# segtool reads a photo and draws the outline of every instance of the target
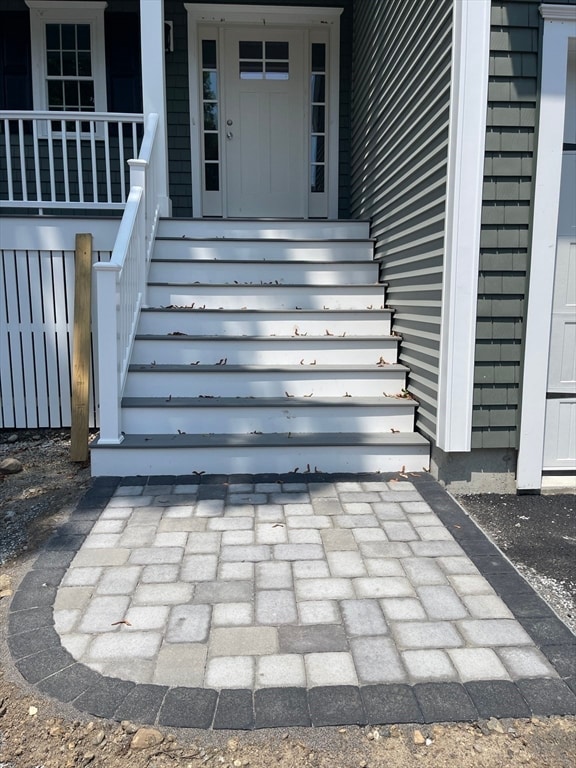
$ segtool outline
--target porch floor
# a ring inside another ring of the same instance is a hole
[[[93,715],[178,727],[247,729],[263,727],[475,720],[482,718],[576,713],[575,684],[567,670],[576,639],[456,503],[431,477],[414,475],[171,476],[97,479],[67,523],[50,541],[12,599],[8,642],[20,673],[42,691]]]

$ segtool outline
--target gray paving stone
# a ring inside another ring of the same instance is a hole
[[[191,600],[194,593],[194,585],[189,583],[179,582],[174,582],[169,584],[164,583],[158,584],[140,584],[135,591],[133,597],[132,601],[134,605],[160,605],[167,604],[171,605],[187,603]]]
[[[212,609],[210,605],[196,604],[198,605],[177,605],[173,607],[170,613],[166,635],[166,643],[202,643],[206,641],[209,635],[211,614]]]
[[[213,720],[218,698],[218,692],[201,688],[178,688],[168,689],[158,714],[158,725],[166,727],[197,728],[209,728]]]
[[[312,579],[297,579],[295,585],[296,597],[298,601],[317,600],[333,600],[352,599],[356,596],[350,579],[338,578],[328,578]]]
[[[385,598],[379,601],[386,618],[390,621],[426,620],[427,616],[419,600],[415,598]]]
[[[253,518],[249,517],[222,517],[220,518],[209,519],[207,526],[207,529],[211,531],[236,531],[253,530]]]
[[[563,681],[556,679],[530,679],[517,681],[517,686],[534,715],[571,715],[576,714],[576,696]]]
[[[408,580],[402,577],[369,577],[365,578],[357,578],[353,579],[354,589],[357,597],[362,598],[380,598],[398,596],[415,596],[414,589]]]
[[[360,692],[368,722],[381,724],[414,723],[422,722],[423,717],[411,686],[402,684],[381,684],[360,687]]]
[[[430,619],[447,620],[461,619],[469,616],[467,609],[450,586],[421,586],[417,588],[417,593],[424,608]]]
[[[556,677],[557,674],[544,655],[536,648],[527,646],[521,647],[502,647],[497,649],[497,653],[510,675],[513,679],[546,677]]]
[[[382,526],[387,536],[390,541],[411,541],[418,540],[418,535],[410,523],[402,521],[383,521]]]
[[[367,558],[403,558],[410,557],[412,553],[407,543],[399,542],[369,541],[360,543],[359,547],[363,556]]]
[[[138,526],[157,525],[161,519],[164,512],[163,507],[147,507],[149,506],[139,509],[133,510],[127,522],[127,527]]]
[[[151,496],[147,495],[146,496],[140,495],[136,497],[130,495],[122,496],[118,495],[111,498],[108,504],[108,508],[113,509],[113,508],[138,507],[149,507],[153,502]]]
[[[430,513],[432,514],[411,514],[406,516],[408,520],[415,528],[426,527],[438,527],[446,530],[442,525],[440,520],[436,514]]]
[[[291,563],[278,561],[255,563],[255,576],[257,589],[266,590],[282,590],[291,589],[293,585]]]
[[[328,565],[325,560],[304,560],[302,561],[296,561],[292,562],[292,567],[294,578],[300,579],[315,578],[324,578],[330,576]]]
[[[199,499],[196,503],[194,513],[197,517],[218,517],[222,515],[224,511],[224,501],[220,499]]]
[[[251,602],[241,603],[218,603],[214,605],[212,616],[212,625],[216,627],[223,626],[248,626],[253,624],[254,620],[254,606]]]
[[[106,661],[116,659],[153,659],[159,650],[163,635],[159,632],[151,632],[128,631],[124,632],[111,632],[95,637],[89,647],[85,661]]]
[[[255,724],[256,728],[293,727],[305,727],[311,725],[306,688],[297,687],[287,688],[260,689],[255,691],[254,696]]]
[[[183,548],[179,547],[147,547],[134,549],[130,553],[129,562],[132,564],[146,565],[155,564],[163,564],[178,563],[182,560]]]
[[[335,515],[333,518],[333,523],[335,527],[346,529],[353,529],[357,527],[367,528],[370,527],[378,528],[380,524],[376,516],[368,514],[366,515],[354,514],[356,515]]]
[[[271,627],[262,626],[254,627],[213,628],[210,634],[210,655],[214,657],[219,656],[227,657],[246,656],[258,656],[278,653],[279,648],[278,641],[278,629]],[[227,685],[223,687],[244,687],[243,683],[237,682],[236,686]]]
[[[435,683],[419,683],[414,686],[414,691],[419,705],[424,717],[424,722],[428,723],[450,721],[456,722],[465,721],[474,721],[478,719],[478,713],[466,689],[461,684],[453,682],[437,682]]]
[[[360,482],[347,481],[349,482],[336,482],[335,485],[337,491],[339,495],[343,493],[363,493],[363,488]]]
[[[75,556],[72,563],[73,567],[92,567],[122,565],[127,562],[132,550],[125,548],[113,548],[111,549],[81,549]]]
[[[517,687],[513,683],[501,680],[486,680],[466,683],[465,687],[471,697],[481,717],[486,718],[526,718],[530,717],[530,710]]]
[[[385,620],[379,603],[375,600],[364,599],[362,600],[344,600],[340,602],[340,606],[346,631],[349,637],[358,636],[385,635],[388,634],[388,627]]]
[[[249,491],[243,491],[245,492],[234,493],[230,492],[226,500],[227,505],[238,506],[264,504],[267,502],[267,498],[266,494]]]
[[[160,564],[158,565],[151,565],[143,567],[141,579],[142,583],[169,583],[178,580],[179,568],[179,564]]]
[[[190,533],[186,546],[186,554],[203,554],[218,553],[220,549],[221,533],[213,531],[205,531],[203,532],[194,532]]]
[[[328,529],[321,532],[322,543],[326,552],[339,551],[358,551],[358,546],[352,530]]]
[[[191,520],[194,512],[195,505],[194,503],[188,504],[182,503],[180,504],[174,504],[164,508],[163,515],[161,522],[164,520],[173,520],[178,519],[183,521],[186,520]],[[196,518],[198,524],[198,528],[193,528],[193,530],[204,530],[203,526],[206,522],[208,518]]]
[[[399,503],[378,501],[378,502],[371,504],[372,509],[379,519],[383,521],[386,520],[406,520],[406,514],[402,507]]]
[[[132,593],[140,579],[143,568],[139,566],[124,566],[122,567],[114,567],[106,569],[97,586],[96,591],[99,594],[107,595],[123,594],[128,595]]]
[[[121,536],[120,541],[120,547],[129,548],[139,548],[151,546],[157,533],[158,529],[156,525],[134,525],[128,527]]]
[[[286,543],[288,538],[287,531],[284,524],[278,523],[267,522],[265,523],[258,523],[255,528],[255,539],[258,544],[273,544]]]
[[[333,624],[340,621],[340,613],[337,602],[333,601],[307,601],[303,602],[299,602],[297,606],[300,622],[303,624]]]
[[[388,540],[384,531],[380,528],[358,528],[351,531],[356,542],[359,543],[371,541],[379,541],[383,542]]]
[[[255,611],[256,620],[259,624],[270,625],[290,624],[297,621],[297,616],[296,603],[294,599],[294,594],[292,590],[282,590],[276,589],[268,591],[266,590],[257,591]]]
[[[501,679],[510,680],[509,674],[495,652],[490,648],[457,648],[448,651],[453,663],[457,670],[462,681],[463,682],[474,680],[492,680]]]
[[[337,577],[353,577],[366,576],[367,572],[362,558],[359,552],[355,551],[331,551],[326,554],[330,570],[332,576]]]
[[[152,542],[152,546],[157,547],[180,547],[184,548],[187,542],[188,533],[184,531],[173,531],[171,532],[162,532],[157,534]]]
[[[326,529],[331,528],[332,522],[330,517],[311,514],[312,515],[290,515],[286,509],[286,519],[288,528],[317,529]]]
[[[397,559],[389,558],[366,558],[364,561],[367,571],[367,575],[374,577],[386,577],[397,576],[402,577],[406,575],[400,563]]]
[[[465,574],[461,575],[457,574],[449,576],[449,580],[458,594],[463,595],[478,595],[483,594],[494,595],[494,590],[482,575],[469,575]]]
[[[380,496],[378,492],[374,491],[361,491],[355,492],[340,492],[339,495],[341,502],[346,503],[357,503],[380,502]]]
[[[78,631],[89,633],[111,632],[113,623],[123,620],[130,602],[129,598],[125,596],[97,596],[92,599],[85,610],[81,620],[78,626]]]
[[[463,595],[462,600],[472,617],[482,619],[490,618],[499,619],[512,619],[515,617],[504,602],[496,595]]]
[[[91,533],[96,534],[121,533],[124,529],[126,524],[125,520],[119,519],[115,519],[113,520],[99,520],[95,522],[91,530]]]
[[[96,549],[105,549],[113,547],[120,546],[120,541],[122,534],[98,534],[92,533],[86,537],[83,547],[85,550]]]
[[[457,574],[478,575],[478,570],[472,561],[467,556],[457,556],[455,557],[439,557],[436,561],[447,574]]]
[[[255,564],[250,562],[248,563],[232,562],[230,563],[220,563],[218,574],[218,578],[224,581],[233,580],[239,580],[248,581],[254,579],[254,574]]]
[[[532,645],[533,643],[530,637],[520,625],[515,621],[503,619],[495,619],[475,620],[471,619],[457,622],[458,629],[468,644],[479,646],[509,646]]]
[[[415,650],[403,651],[401,656],[410,678],[414,682],[447,680],[458,680],[458,675],[452,663],[450,658],[445,651],[434,649],[427,650]]]
[[[356,686],[328,686],[312,688],[309,693],[309,705],[312,723],[315,727],[341,725],[364,725],[367,721],[360,692]]]
[[[207,652],[207,648],[205,644],[187,642],[179,644],[164,644],[159,651],[156,661],[152,680],[155,684],[173,687],[201,687],[203,683]]]
[[[261,657],[256,660],[256,672],[255,683],[257,688],[290,687],[306,687],[306,673],[303,656],[296,654],[276,654]]]
[[[171,510],[168,510],[165,517],[159,522],[157,532],[183,531],[192,532],[202,532],[206,530],[208,519],[202,518],[197,518],[185,516],[184,517],[173,515],[168,516]],[[180,510],[183,508],[179,507],[176,509]]]
[[[195,582],[208,581],[212,581],[216,579],[218,564],[218,559],[216,554],[196,554],[194,555],[188,555],[183,559],[180,574],[180,578],[184,581]]]
[[[428,503],[417,499],[415,494],[412,494],[412,500],[405,498],[400,500],[404,511],[408,514],[427,514],[433,511]]]
[[[216,710],[212,727],[216,730],[251,730],[254,726],[254,718],[253,695],[252,691],[247,689],[227,689],[220,691]]]
[[[257,562],[271,559],[271,547],[268,545],[249,545],[247,546],[222,546],[220,553],[221,560],[225,562],[233,562],[244,561]],[[287,545],[275,545],[278,546],[289,546]]]
[[[326,515],[330,516],[343,514],[342,506],[336,497],[317,497],[312,494],[312,505],[314,510],[314,514],[319,515]]]
[[[100,661],[86,661],[91,669],[106,677],[118,677],[125,679],[137,680],[139,684],[152,684],[155,665],[155,659],[132,658],[118,657]]]
[[[355,502],[349,502],[343,503],[343,515],[372,515],[373,510],[370,504],[366,502],[357,501]]]
[[[225,582],[220,581],[208,582],[201,582],[197,584],[194,590],[193,602],[197,604],[208,604],[223,603],[246,602],[251,601],[253,597],[253,585],[251,581],[232,580]]]
[[[358,677],[361,684],[389,683],[407,682],[406,672],[402,664],[400,656],[393,641],[386,637],[359,637],[351,639],[350,644]]]
[[[410,557],[401,559],[402,566],[408,577],[415,586],[425,585],[430,586],[447,584],[447,579],[441,568],[438,565],[435,560],[420,558]]]
[[[306,654],[305,659],[306,673],[309,689],[317,686],[358,685],[358,679],[354,662],[349,652],[323,652]]]
[[[323,558],[324,554],[322,546],[317,544],[279,544],[273,546],[274,559],[283,561],[319,560]]]
[[[256,518],[258,522],[284,522],[284,512],[282,506],[278,504],[264,504],[256,508]]]
[[[76,698],[96,684],[100,676],[92,670],[80,664],[74,664],[41,681],[37,685],[38,689],[44,693],[63,702],[69,702]]]
[[[411,541],[409,545],[414,555],[418,557],[430,557],[453,556],[463,555],[463,551],[459,544],[454,541]]]
[[[97,583],[103,571],[103,567],[94,567],[92,568],[70,568],[63,578],[61,584],[64,587],[93,586]]]
[[[115,718],[120,721],[125,720],[129,720],[133,722],[148,723],[154,723],[166,695],[168,689],[163,686],[149,685],[136,685],[127,695],[115,711]]]
[[[430,622],[402,621],[400,622],[392,622],[391,628],[399,646],[404,649],[449,648],[463,646],[463,641],[458,632],[450,622]]]
[[[288,543],[293,544],[305,544],[322,546],[321,530],[315,529],[305,529],[291,528],[287,530],[288,536]]]
[[[60,611],[75,610],[80,609],[82,611],[94,595],[94,587],[62,587],[57,591],[55,599],[52,600],[56,612]]]
[[[309,626],[282,626],[278,628],[279,648],[281,653],[288,654],[302,654],[347,651],[348,645],[343,627],[339,625],[335,626],[327,625],[311,625]]]
[[[163,629],[166,625],[170,609],[167,605],[155,605],[153,606],[136,606],[130,607],[125,617],[134,630],[156,630]]]
[[[421,540],[426,541],[453,541],[454,539],[448,530],[438,525],[439,526],[432,526],[416,527],[416,530]]]
[[[277,492],[275,493],[271,493],[269,497],[269,503],[285,505],[300,504],[310,504],[310,497],[308,493],[302,492]],[[312,512],[311,508],[309,512]]]

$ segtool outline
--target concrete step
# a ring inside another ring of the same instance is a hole
[[[201,398],[136,398],[124,397],[122,403],[122,423],[124,432],[136,434],[180,433],[209,434],[229,433],[236,434],[292,432],[303,433],[318,432],[323,433],[356,431],[362,433],[408,432],[413,430],[415,401],[401,398],[331,398],[321,397],[297,398],[288,392],[283,398],[215,398],[211,397]]]
[[[232,260],[192,261],[185,259],[164,259],[152,258],[149,274],[149,282],[220,284],[234,284],[239,286],[268,284],[299,285],[345,285],[378,283],[378,264],[374,262],[351,262],[325,263],[297,261],[288,262],[278,261],[251,261],[241,262]]]
[[[367,239],[370,235],[370,225],[369,221],[345,220],[260,219],[171,219],[160,219],[158,230],[158,238],[181,238],[185,237],[221,239],[225,238],[248,239],[314,239],[319,240],[342,239]]]
[[[147,306],[181,307],[192,306],[213,309],[225,308],[230,309],[348,309],[379,309],[384,307],[384,286],[376,284],[347,286],[329,285],[276,285],[272,286],[254,285],[207,285],[195,284],[189,285],[163,282],[159,283],[149,282],[147,293]]]
[[[219,366],[149,365],[132,365],[129,371],[124,393],[128,397],[197,397],[208,394],[220,397],[283,397],[286,391],[300,398],[311,393],[324,397],[341,397],[349,394],[355,397],[376,397],[401,394],[406,385],[406,377],[408,370],[405,366],[392,364],[381,367],[373,366],[357,366],[346,368],[339,366],[247,366],[224,365]]]
[[[97,441],[91,445],[91,466],[93,476],[112,475],[190,474],[194,472],[240,474],[300,472],[314,471],[325,472],[420,472],[429,468],[429,444],[421,435],[413,433],[364,434],[348,433],[283,434],[239,435],[160,434],[156,435],[126,434],[123,443],[117,446],[100,446]]]
[[[309,261],[333,263],[345,261],[373,262],[373,241],[367,239],[349,240],[280,239],[274,240],[264,238],[244,239],[231,239],[220,237],[209,239],[198,239],[191,237],[176,237],[174,238],[157,238],[154,249],[154,258],[158,260],[175,258],[179,259],[211,261],[216,260],[231,260],[245,262],[256,260],[285,261]]]
[[[223,365],[338,365],[343,366],[372,365],[376,367],[379,363],[397,363],[398,336],[370,337],[292,337],[274,337],[170,336],[138,335],[135,340],[131,363],[144,364],[214,365],[219,363]]]
[[[315,311],[256,310],[228,310],[164,309],[147,308],[142,311],[138,330],[138,334],[162,334],[181,333],[197,335],[251,335],[264,336],[269,335],[292,336],[308,335],[313,336],[324,336],[331,334],[335,336],[374,335],[390,335],[392,310],[337,310]]]

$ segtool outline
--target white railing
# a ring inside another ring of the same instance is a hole
[[[151,114],[146,122],[144,138],[138,160],[129,160],[131,187],[110,262],[95,264],[97,305],[97,328],[100,417],[100,444],[119,444],[123,439],[120,414],[122,396],[141,307],[144,302],[149,263],[159,217],[161,201],[156,183],[159,164],[162,160],[159,143],[155,141],[159,115]]]
[[[0,111],[0,206],[12,208],[59,209],[74,208],[123,209],[127,199],[128,181],[127,159],[136,157],[142,134],[143,115],[137,114],[62,112]]]

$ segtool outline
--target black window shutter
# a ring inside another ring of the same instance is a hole
[[[119,13],[107,12],[105,16],[106,59],[107,79],[107,92],[108,110],[112,112],[137,113],[142,112],[141,66],[140,49],[140,33],[139,16],[135,13]]]
[[[0,14],[0,109],[28,110],[33,108],[31,62],[30,25],[28,12],[7,12]]]

